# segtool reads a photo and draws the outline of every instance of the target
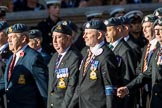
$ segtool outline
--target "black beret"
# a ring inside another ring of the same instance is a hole
[[[142,23],[147,22],[154,22],[157,18],[158,20],[158,17],[151,14],[147,15],[143,18]]]
[[[125,16],[121,16],[117,18],[119,18],[119,19],[123,25],[128,24],[130,24],[130,20],[126,17]]]
[[[0,31],[1,31],[7,28],[8,26],[7,22],[5,21],[0,21]]]
[[[78,32],[79,27],[78,29],[78,27],[74,22],[70,21],[60,21],[57,23],[62,23],[66,25],[67,24],[72,30],[73,31]]]
[[[69,35],[72,35],[72,29],[67,25],[69,24],[65,23],[58,22],[51,30],[51,32],[57,32]]]
[[[153,15],[158,16],[162,16],[162,8],[157,8],[153,13]]]
[[[30,39],[35,38],[42,37],[42,32],[41,31],[37,29],[32,29],[34,30],[30,30],[29,33],[29,38],[32,38]]]
[[[95,29],[99,30],[106,31],[106,26],[103,22],[99,20],[93,20],[95,19],[91,20],[86,23],[85,22],[84,29]]]
[[[121,7],[117,7],[115,8],[110,12],[110,16],[113,17],[118,13],[122,13],[125,14],[125,9]]]
[[[158,25],[162,26],[162,18],[158,18],[160,19],[155,20],[154,24],[154,28],[157,24]]]
[[[28,31],[28,29],[27,25],[19,23],[17,24],[15,24],[7,28],[7,32],[8,34],[11,33],[20,33]]]
[[[109,19],[104,21],[104,24],[107,26],[113,26],[122,25],[122,24],[121,20],[117,17],[113,17],[109,18]]]

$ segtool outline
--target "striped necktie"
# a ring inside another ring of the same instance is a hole
[[[151,44],[148,44],[147,47],[146,52],[144,57],[143,68],[142,72],[145,72],[147,70],[148,66],[147,60],[149,53]]]
[[[83,74],[84,76],[87,69],[87,67],[90,62],[92,54],[92,53],[89,49],[88,55],[85,61],[83,70]]]
[[[55,70],[57,70],[59,65],[60,60],[62,56],[63,55],[58,55],[57,59],[56,60],[55,66]]]

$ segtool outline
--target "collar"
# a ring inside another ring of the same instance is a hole
[[[128,41],[129,37],[129,35],[123,38],[125,39],[123,40]]]
[[[150,50],[154,50],[156,47],[157,42],[158,42],[156,38],[154,38],[154,39],[150,41],[151,47],[150,45]]]
[[[118,44],[122,38],[123,37],[120,38],[114,42],[110,44],[114,45],[113,46],[113,51],[114,49]]]
[[[98,49],[102,46],[104,46],[102,45],[106,42],[103,41],[93,47],[90,48],[91,51],[94,55]]]
[[[8,45],[8,43],[5,44],[0,47],[0,52],[4,52],[3,51]]]
[[[20,57],[20,53],[23,52],[24,52],[25,49],[28,45],[27,44],[21,48],[16,54],[16,57],[19,58]]]
[[[37,51],[40,53],[42,50],[42,48],[39,48]]]

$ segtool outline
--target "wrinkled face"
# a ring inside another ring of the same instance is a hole
[[[61,7],[60,4],[54,4],[52,5],[48,8],[49,14],[53,16],[58,17],[60,16]]]
[[[99,37],[98,39],[99,34],[97,30],[93,29],[85,29],[83,37],[86,45],[87,46],[93,47],[100,42],[98,42]]]
[[[53,35],[53,45],[57,52],[59,53],[63,53],[66,49],[68,47],[71,45],[71,36],[61,33],[55,32],[54,31],[52,37]]]
[[[26,38],[26,36],[24,36],[19,33],[11,33],[7,35],[9,36],[8,37],[9,49],[14,53],[15,53],[22,48],[25,42]]]
[[[4,32],[6,31],[0,31],[0,44],[5,44],[6,43],[8,38],[6,33]]]
[[[114,26],[109,26],[107,27],[106,36],[106,41],[111,43],[111,41],[112,43],[117,33],[116,29],[117,30],[118,29]]]
[[[157,40],[158,40],[161,45],[162,45],[162,26],[158,25],[157,24],[154,28],[155,35]]]
[[[153,31],[154,33],[153,28],[153,23],[151,22],[145,22],[142,24],[143,30],[143,31],[145,38],[149,40],[150,42],[153,38],[154,40],[154,35]]]

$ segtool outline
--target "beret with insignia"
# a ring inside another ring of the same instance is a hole
[[[109,19],[104,21],[104,24],[107,26],[113,26],[122,25],[122,24],[121,20],[117,17],[113,17],[109,18]]]
[[[17,24],[15,24],[7,28],[6,32],[9,34],[10,33],[18,33],[27,32],[28,30],[28,29],[27,25],[19,23]]]
[[[160,19],[156,19],[154,23],[154,27],[157,25],[162,26],[162,18],[158,18]]]
[[[33,29],[29,31],[29,38],[32,38],[30,39],[35,38],[42,37],[42,32],[40,30],[36,29]]]
[[[51,30],[51,32],[57,32],[69,35],[72,35],[72,29],[66,24],[68,23],[63,22],[65,23],[58,22]]]
[[[7,22],[5,21],[0,21],[0,31],[1,31],[7,28],[8,26]]]
[[[78,32],[79,27],[78,29],[78,27],[74,22],[70,21],[60,21],[57,23],[62,23],[68,25],[72,30],[73,31]]]
[[[85,22],[84,29],[94,29],[99,30],[106,31],[106,26],[103,22],[99,20],[93,20],[95,19],[91,20],[86,23]]]
[[[158,17],[151,14],[147,15],[143,18],[142,23],[147,22],[154,22],[157,18],[158,20]]]
[[[115,17],[116,14],[121,13],[125,14],[125,9],[121,7],[117,7],[110,12],[110,17]]]
[[[153,15],[158,16],[162,16],[162,8],[157,8],[153,13]]]
[[[133,10],[135,11],[131,11],[125,14],[124,16],[128,18],[130,22],[136,21],[137,20],[142,21],[143,16],[143,12],[138,10]]]

